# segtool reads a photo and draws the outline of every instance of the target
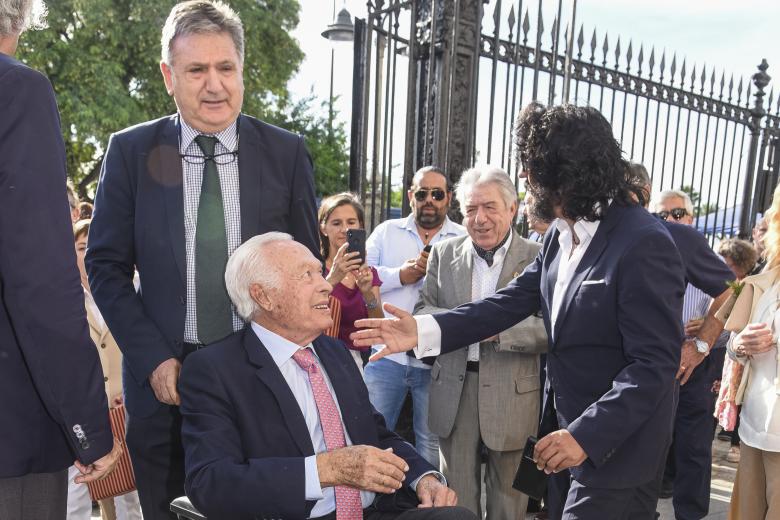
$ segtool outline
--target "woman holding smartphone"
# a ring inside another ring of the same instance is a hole
[[[354,321],[368,317],[383,318],[379,288],[382,283],[375,268],[365,265],[365,233],[355,235],[354,242],[358,250],[351,250],[348,238],[349,230],[364,230],[364,209],[355,195],[344,192],[325,198],[321,203],[318,216],[321,252],[325,262],[325,273],[327,281],[333,286],[332,296],[341,302],[341,320],[338,336],[350,350],[361,371],[370,349],[361,349],[354,346],[349,336],[355,330]]]

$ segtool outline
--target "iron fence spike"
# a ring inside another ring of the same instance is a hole
[[[578,46],[578,55],[581,56],[584,43],[584,34],[583,25],[581,25],[579,33],[577,42]]]
[[[771,113],[771,106],[773,102],[774,98],[774,86],[771,87],[769,95],[767,99],[767,108],[770,109],[766,112]]]
[[[702,93],[704,92],[706,77],[706,63],[702,66],[702,70],[700,78],[700,92]]]
[[[615,63],[614,68],[618,70],[619,64],[619,58],[621,53],[620,36],[618,36],[615,49],[614,51]]]
[[[649,71],[650,77],[652,77],[655,64],[655,62],[654,45],[651,49],[651,53],[650,55],[648,65],[649,63]]]
[[[606,57],[609,50],[608,33],[608,31],[605,35],[604,41],[602,47],[602,49],[604,57],[604,63],[606,63]]]
[[[632,57],[633,57],[632,42],[632,40],[630,40],[626,55],[627,71],[630,70]]]
[[[720,83],[720,91],[719,98],[721,99],[723,98],[725,83],[725,69],[722,73]]]
[[[510,11],[508,19],[510,34],[512,34],[515,23],[516,22],[515,11],[514,5],[512,5]]]
[[[749,81],[747,83],[746,99],[745,102],[746,107],[750,108],[750,100],[752,91],[752,87],[753,83]]]
[[[495,26],[494,33],[498,33],[500,24],[500,2],[497,2],[494,9],[493,18]]]
[[[732,73],[728,86],[728,90],[727,99],[729,103],[731,102],[733,93],[734,81],[733,75]]]
[[[522,26],[524,37],[527,40],[528,33],[530,29],[530,24],[528,8],[527,7],[525,14]]]
[[[665,48],[662,52],[662,55],[659,66],[659,76],[662,80],[663,78],[666,64],[665,59]]]
[[[690,89],[693,93],[696,75],[696,67],[695,62],[692,68],[690,79],[691,81],[690,85]]]
[[[684,82],[686,78],[686,58],[683,58],[683,61],[680,72],[681,82],[680,84],[681,88],[684,86]]]
[[[673,85],[675,76],[676,70],[676,53],[674,53],[673,56],[670,69],[671,82]]]
[[[595,53],[597,46],[597,35],[595,27],[592,34],[592,36],[590,45],[591,47],[591,57],[590,61],[593,62],[595,59]]]
[[[557,16],[554,19],[551,29],[550,38],[551,49],[555,48],[555,46],[556,40],[558,36],[559,28],[558,26],[559,22]]]

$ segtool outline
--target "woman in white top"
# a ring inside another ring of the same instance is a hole
[[[767,267],[761,274],[744,278],[745,284],[729,313],[726,328],[734,333],[729,343],[729,354],[744,367],[739,380],[735,403],[742,405],[740,417],[741,456],[732,496],[729,518],[736,520],[780,520],[780,357],[777,344],[780,331],[780,186],[775,191],[771,210],[767,211],[768,230],[765,240],[767,256]]]

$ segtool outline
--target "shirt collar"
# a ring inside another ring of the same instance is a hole
[[[443,236],[458,235],[457,229],[455,228],[456,224],[446,215],[441,230],[437,233]],[[411,212],[405,219],[398,219],[398,226],[417,235],[417,229],[413,214]]]
[[[505,243],[496,251],[494,256],[493,267],[502,264],[504,257],[505,257],[512,242],[514,233],[510,229],[509,235]],[[470,249],[475,260],[480,260],[487,265],[486,261],[480,257],[472,246]]]
[[[186,121],[179,115],[180,131],[180,153],[185,154],[192,144],[195,138],[199,135],[208,135],[216,137],[219,143],[228,151],[235,151],[238,144],[237,128],[238,118],[229,126],[220,132],[212,134],[200,132],[186,123]]]
[[[311,348],[312,353],[316,356],[316,353],[312,347],[311,343],[304,347],[300,346],[265,328],[253,321],[251,325],[253,331],[269,352],[277,366],[280,367],[290,359],[300,348]]]
[[[591,239],[595,233],[601,221],[589,221],[580,219],[575,222],[573,227],[580,244]],[[562,241],[572,242],[572,237],[571,228],[565,220],[559,217],[554,223],[560,234],[558,238]]]

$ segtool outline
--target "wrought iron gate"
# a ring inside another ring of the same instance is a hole
[[[609,119],[627,157],[648,167],[655,190],[684,188],[696,196],[697,226],[713,239],[736,234],[748,235],[757,215],[768,207],[780,170],[780,96],[771,91],[764,103],[770,78],[765,59],[749,81],[689,63],[675,55],[649,49],[576,25],[576,1],[570,13],[562,13],[562,0],[548,30],[542,15],[542,1],[505,0],[372,0],[366,20],[356,20],[350,179],[350,189],[362,194],[369,209],[369,228],[390,215],[392,189],[402,192],[403,214],[409,210],[404,193],[416,168],[430,163],[442,166],[454,183],[463,170],[480,161],[501,166],[517,178],[518,171],[511,145],[511,126],[518,111],[532,99],[551,104],[566,102],[595,106]],[[561,30],[559,19],[569,20]]]

